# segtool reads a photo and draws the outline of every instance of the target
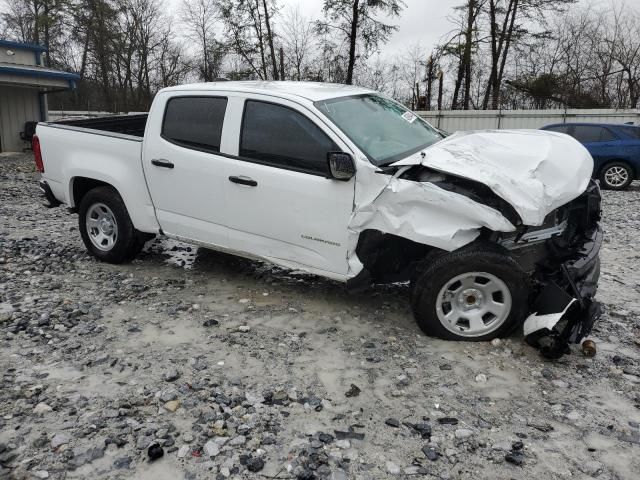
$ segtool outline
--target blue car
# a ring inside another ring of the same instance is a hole
[[[591,154],[594,160],[594,177],[599,179],[602,187],[613,190],[622,190],[627,189],[633,180],[640,178],[640,126],[615,124],[585,123],[567,123],[544,126],[542,130],[552,131],[570,135],[583,144]]]

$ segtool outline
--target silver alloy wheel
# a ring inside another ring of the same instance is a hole
[[[604,177],[606,184],[611,187],[618,188],[624,186],[628,181],[629,177],[629,173],[627,169],[621,166],[616,165],[608,168],[605,172]]]
[[[437,316],[443,326],[457,335],[464,337],[477,337],[486,335],[498,329],[507,319],[510,313],[512,305],[512,299],[510,291],[506,283],[494,275],[483,272],[469,272],[457,276],[446,282],[438,294],[436,308]]]
[[[103,203],[94,203],[88,210],[86,216],[86,227],[89,238],[95,247],[102,251],[110,251],[116,243],[118,236],[118,228],[115,216],[110,208]]]

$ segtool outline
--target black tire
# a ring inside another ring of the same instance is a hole
[[[135,229],[122,199],[117,191],[111,187],[103,186],[90,190],[82,199],[79,206],[79,228],[82,239],[89,253],[96,258],[107,263],[118,264],[130,261],[140,252],[145,242],[145,235]],[[100,204],[105,205],[112,212],[117,228],[117,235],[111,247],[103,246],[103,249],[98,248],[91,239],[87,226],[87,215],[93,207]]]
[[[612,162],[603,167],[600,172],[599,178],[602,188],[610,190],[626,190],[633,181],[635,176],[632,168],[626,162]],[[614,171],[620,172],[622,175],[626,175],[626,181],[624,177],[617,181],[614,181],[613,178],[617,178],[613,174]],[[620,169],[623,169],[623,173]]]
[[[423,332],[430,336],[446,340],[467,341],[485,341],[508,335],[515,328],[523,322],[529,312],[530,281],[528,276],[514,260],[491,246],[478,245],[435,257],[430,265],[425,265],[413,283],[412,296],[412,307],[416,321]],[[473,272],[482,272],[494,276],[506,285],[511,298],[511,309],[504,310],[506,319],[497,322],[493,330],[480,336],[468,336],[458,334],[444,326],[438,316],[437,307],[441,290],[456,277]]]

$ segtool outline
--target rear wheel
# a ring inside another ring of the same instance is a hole
[[[615,190],[623,190],[629,187],[634,178],[633,171],[629,165],[623,162],[616,162],[606,165],[602,170],[600,176],[601,185],[606,189]]]
[[[84,244],[91,255],[102,261],[118,264],[131,260],[139,253],[145,242],[144,234],[140,233],[134,228],[124,203],[117,191],[110,187],[103,186],[91,190],[82,198],[79,208],[79,228]]]
[[[425,267],[415,280],[412,295],[412,306],[417,323],[427,335],[449,340],[480,341],[488,340],[508,334],[523,321],[528,311],[529,282],[526,275],[515,261],[506,255],[479,247],[467,249],[442,255]]]

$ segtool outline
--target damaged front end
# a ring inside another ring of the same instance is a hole
[[[600,271],[599,251],[602,243],[603,235],[599,222],[601,215],[601,198],[599,186],[592,180],[587,189],[580,197],[551,213],[546,227],[529,233],[525,227],[521,227],[516,234],[501,239],[500,243],[507,248],[526,270],[531,272],[534,285],[531,307],[532,314],[524,322],[524,332],[527,343],[539,349],[546,358],[557,358],[566,353],[569,345],[580,343],[591,331],[594,324],[601,315],[601,306],[595,299]]]

